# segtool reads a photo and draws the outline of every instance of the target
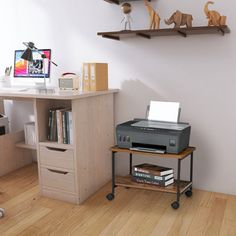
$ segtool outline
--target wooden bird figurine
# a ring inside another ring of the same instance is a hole
[[[160,27],[160,20],[161,20],[159,16],[156,12],[148,2],[148,0],[144,0],[144,3],[148,11],[150,19],[150,30],[153,29],[159,29]]]

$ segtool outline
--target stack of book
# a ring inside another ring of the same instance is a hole
[[[149,164],[144,163],[144,164],[137,165],[133,167],[132,180],[139,183],[151,184],[160,186],[165,187],[169,185],[174,183],[174,170],[171,168]]]
[[[65,144],[72,144],[73,142],[73,135],[72,116],[72,112],[70,108],[65,108],[59,107],[57,108],[51,108],[49,111],[49,119],[48,128],[49,126],[48,139],[50,141],[52,141]]]

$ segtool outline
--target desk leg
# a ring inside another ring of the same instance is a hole
[[[116,188],[115,183],[115,153],[117,152],[112,151],[112,193],[109,193],[106,197],[109,201],[113,200],[115,196],[115,186]]]
[[[181,165],[181,159],[178,159],[178,169],[177,173],[176,188],[176,193],[177,197],[176,201],[171,204],[171,205],[173,209],[177,209],[179,208],[179,204],[180,196],[181,195],[180,192],[180,181]]]
[[[132,161],[132,153],[129,154],[130,165],[129,170],[130,168],[129,172],[131,176],[132,174],[132,164],[133,166]]]

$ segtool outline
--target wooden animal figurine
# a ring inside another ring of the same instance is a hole
[[[159,29],[160,27],[160,20],[161,20],[159,16],[156,12],[148,2],[147,0],[144,0],[145,5],[148,11],[150,19],[150,30],[153,29]]]
[[[167,20],[165,20],[165,23],[168,25],[170,25],[174,23],[175,24],[174,28],[180,28],[180,26],[186,25],[188,27],[192,27],[192,23],[193,19],[192,15],[183,13],[177,10],[177,11],[173,13],[171,17]]]
[[[167,20],[165,20],[165,22],[168,26],[169,25],[174,23],[175,24],[174,28],[180,28],[180,26],[182,26],[186,25],[188,27],[186,28],[191,27],[192,27],[192,23],[193,19],[192,15],[183,13],[178,10],[174,13],[173,13],[171,17]]]
[[[130,14],[132,10],[132,8],[131,4],[127,3],[123,3],[121,6],[121,8],[123,12],[124,16],[121,22],[121,23],[124,22],[125,22],[125,30],[127,30],[127,25],[130,31],[131,29],[131,22],[132,18],[131,18]]]
[[[205,4],[204,11],[207,17],[208,21],[208,26],[219,26],[226,25],[226,16],[221,16],[219,12],[213,10],[209,10],[208,6],[211,4],[215,4],[213,3],[215,2],[209,1]]]

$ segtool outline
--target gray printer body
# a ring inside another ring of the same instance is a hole
[[[128,148],[130,149],[135,148],[155,150],[163,150],[163,153],[170,153],[177,154],[181,152],[189,146],[189,143],[191,127],[188,123],[173,123],[167,122],[153,121],[142,119],[135,119],[130,121],[117,125],[116,130],[116,138],[118,147],[123,148]]]

